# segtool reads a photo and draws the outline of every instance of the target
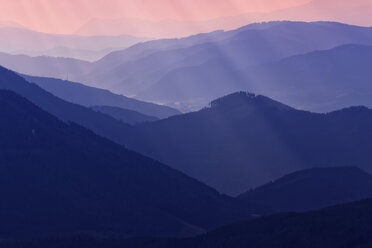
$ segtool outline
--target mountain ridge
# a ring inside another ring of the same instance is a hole
[[[102,112],[103,113],[111,116],[126,123],[133,125],[146,122],[150,122],[159,120],[159,118],[151,116],[148,116],[132,110],[124,109],[119,107],[105,106],[93,106],[90,108],[98,112]]]
[[[63,100],[44,90],[35,84],[29,82],[14,72],[3,67],[0,67],[0,89],[13,91],[19,94],[46,111],[66,122],[74,122],[91,130],[96,133],[119,143],[121,142],[133,131],[131,126],[102,113],[98,113],[90,109],[77,104],[70,103]]]
[[[365,107],[352,107],[325,114],[316,113],[295,109],[264,97],[243,93],[237,93],[221,99],[227,99],[226,106],[219,104],[202,110],[172,117],[151,123],[139,124],[134,127],[139,136],[133,140],[126,140],[126,146],[172,166],[225,193],[235,195],[289,173],[296,171],[314,167],[357,166],[368,172],[372,171],[369,162],[371,154],[367,151],[370,143],[369,138],[372,134],[372,110]],[[242,101],[242,97],[249,98]]]
[[[70,54],[65,51],[75,51],[75,54],[71,53],[73,58],[85,60],[94,61],[105,55],[111,51],[123,49],[131,46],[139,42],[150,40],[149,38],[136,37],[127,35],[111,36],[91,36],[87,37],[74,35],[51,34],[34,31],[23,27],[0,27],[0,33],[3,37],[0,41],[0,51],[13,54],[21,54],[35,56],[65,57]],[[66,49],[61,52],[55,49],[59,47],[63,47]],[[80,50],[88,50],[90,53],[81,52]],[[101,53],[105,49],[109,49],[107,53]]]
[[[277,60],[294,55],[307,53],[316,50],[330,49],[347,43],[372,44],[372,29],[329,22],[274,22],[272,23],[252,24],[237,30],[215,32],[197,35],[180,39],[168,39],[151,41],[135,45],[122,51],[114,52],[76,73],[68,70],[67,65],[58,66],[51,59],[48,72],[43,66],[37,66],[36,60],[33,71],[23,71],[21,66],[8,62],[9,58],[1,60],[1,64],[21,73],[33,75],[66,78],[67,72],[71,80],[81,82],[85,84],[135,96],[141,99],[175,106],[181,100],[188,105],[198,99],[192,99],[190,95],[183,95],[179,92],[200,91],[203,104],[198,103],[199,108],[215,98],[233,92],[241,90],[257,91],[251,88],[244,88],[244,84],[236,83],[232,89],[227,83],[232,80],[237,81],[242,79],[228,76],[250,65],[254,65]],[[168,74],[185,67],[194,67],[217,59],[221,59],[225,69],[217,67],[218,77],[211,73],[196,74],[193,78],[184,77],[172,78],[171,83],[165,80]],[[176,84],[178,91],[172,94],[166,89]],[[211,93],[203,89],[211,89]],[[192,79],[198,79],[196,84]]]
[[[0,113],[4,120],[0,125],[0,170],[2,198],[6,204],[0,204],[1,212],[0,235],[2,239],[18,239],[39,238],[63,234],[68,235],[91,233],[98,235],[112,235],[124,237],[128,236],[147,235],[161,236],[165,235],[186,236],[243,218],[250,218],[250,214],[246,207],[234,199],[220,194],[216,190],[161,163],[131,151],[76,124],[63,122],[12,91],[0,90]]]
[[[254,202],[266,207],[272,211],[277,212],[301,212],[319,209],[329,206],[360,200],[372,197],[372,175],[365,172],[357,167],[334,167],[330,168],[314,168],[295,172],[254,189],[252,189],[238,196],[238,199],[249,202]]]
[[[153,103],[140,101],[136,99],[113,93],[108,90],[87,86],[83,84],[69,81],[52,78],[34,77],[32,76],[20,75],[28,81],[36,84],[47,91],[67,101],[83,105],[83,106],[90,107],[97,105],[104,105],[123,108],[131,110],[151,116],[155,116],[159,118],[166,118],[170,116],[180,114],[178,110],[171,108],[167,106],[159,105]]]

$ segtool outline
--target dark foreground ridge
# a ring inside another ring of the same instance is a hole
[[[70,238],[58,238],[46,240],[11,244],[3,244],[0,248],[244,248],[248,247],[253,248],[359,248],[370,248],[372,245],[372,200],[366,200],[358,202],[352,203],[327,208],[317,211],[298,214],[294,213],[280,214],[261,218],[245,222],[238,223],[221,228],[205,235],[194,238],[182,239],[169,239],[165,238],[159,239],[150,238],[136,239],[96,239],[85,236]]]

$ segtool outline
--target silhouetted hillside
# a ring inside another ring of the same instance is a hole
[[[372,198],[372,175],[368,174],[361,170],[355,167],[336,167],[332,168],[320,168],[312,169],[296,172],[269,183],[240,195],[239,199],[249,202],[254,202],[263,206],[274,212],[304,211],[318,209],[324,207],[368,198]]]
[[[124,248],[241,248],[249,247],[254,248],[329,248],[368,248],[372,246],[372,212],[370,211],[372,207],[372,200],[366,200],[358,202],[351,203],[328,208],[312,212],[297,214],[293,213],[276,215],[260,218],[246,222],[238,223],[221,228],[199,237],[187,239],[128,239],[124,240],[116,239],[95,239],[84,236],[73,238],[60,238],[38,241],[4,245],[0,247],[5,248]]]
[[[130,151],[75,124],[68,124],[61,121],[40,109],[24,98],[12,92],[0,90],[0,115],[2,119],[0,126],[0,189],[2,205],[0,203],[0,239],[18,239],[87,233],[93,235],[127,236],[136,235],[190,235],[243,218],[249,218],[248,209],[233,199],[219,194],[214,190],[160,163]]]
[[[35,84],[28,82],[13,72],[2,67],[0,67],[0,89],[4,89],[13,91],[21,95],[41,108],[62,120],[76,123],[89,129],[100,135],[108,138],[120,143],[133,131],[130,126],[109,116],[79,105],[67,102],[42,89]]]
[[[266,248],[270,247],[283,248],[295,248],[299,247],[304,248],[329,248],[354,247],[366,248],[372,246],[372,238],[370,234],[372,231],[372,215],[370,209],[372,205],[371,199],[364,201],[327,208],[322,210],[300,214],[281,214],[262,218],[246,222],[239,223],[219,229],[197,239],[196,244],[190,247],[227,247],[231,248],[250,247],[259,247]]]
[[[37,77],[22,75],[27,81],[34,83],[49,92],[67,101],[89,107],[94,106],[113,106],[135,111],[146,115],[155,116],[160,118],[164,118],[181,113],[177,110],[169,107],[146,102],[140,101],[133,98],[129,98],[122,95],[115,94],[107,90],[86,86],[82,84],[58,79]]]
[[[149,122],[159,120],[158,118],[150,116],[145,115],[134,111],[121,108],[117,107],[107,106],[94,106],[90,108],[96,111],[104,113],[124,122],[132,125],[141,123],[145,122]]]
[[[315,167],[356,166],[365,169],[368,173],[372,171],[371,163],[372,155],[369,150],[372,144],[372,110],[362,107],[354,107],[326,114],[318,114],[294,109],[263,96],[244,93],[236,93],[212,102],[212,107],[196,112],[177,116],[151,123],[142,124],[135,127],[139,138],[126,140],[125,144],[130,148],[170,165],[203,182],[218,189],[222,192],[232,194],[239,194],[251,188],[256,187],[292,172]]]

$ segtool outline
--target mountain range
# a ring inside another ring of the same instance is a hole
[[[225,196],[195,180],[160,163],[128,150],[76,124],[63,122],[41,109],[24,98],[10,91],[0,90],[0,114],[2,118],[0,125],[0,177],[2,204],[0,204],[0,236],[2,240],[37,238],[59,235],[69,235],[84,234],[121,236],[146,235],[158,236],[169,235],[192,235],[234,221],[250,217],[249,207],[232,198]]]
[[[149,116],[154,116],[158,118],[165,118],[182,113],[173,108],[141,101],[121,95],[113,93],[107,90],[86,86],[82,84],[59,79],[38,77],[34,77],[25,75],[20,75],[29,82],[34,83],[43,89],[66,101],[89,107],[96,106],[107,106],[118,107],[126,110],[130,110]]]
[[[198,234],[231,222],[252,218],[253,214],[267,211],[268,205],[277,211],[287,211],[281,204],[277,202],[278,196],[285,205],[293,210],[299,210],[298,200],[307,208],[332,205],[336,202],[344,202],[371,196],[372,176],[356,168],[333,168],[315,169],[297,172],[234,199],[220,194],[215,190],[165,165],[136,153],[97,135],[90,131],[74,123],[65,123],[41,109],[24,98],[10,91],[0,90],[0,114],[3,118],[0,127],[0,147],[1,193],[4,204],[0,205],[0,213],[1,217],[0,230],[2,241],[0,247],[7,247],[7,242],[12,240],[43,239],[58,235],[65,237],[85,235],[96,237],[103,235],[122,237],[141,236],[186,236]],[[260,232],[281,242],[287,243],[266,227],[269,226],[279,231],[283,223],[302,223],[301,229],[289,229],[288,235],[292,235],[309,224],[318,225],[324,224],[333,226],[340,220],[355,223],[356,219],[366,221],[362,226],[368,223],[367,207],[371,201],[366,201],[302,214],[282,214],[260,218],[244,223],[233,224],[192,239],[141,239],[117,240],[121,246],[127,244],[155,245],[160,244],[166,247],[174,242],[178,245],[188,245],[190,241],[205,246],[205,242],[224,243],[230,247],[240,247],[238,234],[255,241],[260,240],[255,233]],[[62,242],[70,248],[69,241],[79,246],[99,242],[92,238],[60,238],[51,240],[52,244]],[[108,247],[113,241],[100,240]],[[364,235],[363,229],[356,229],[358,235]],[[38,244],[30,243],[38,247],[42,247],[42,240]],[[319,222],[314,222],[314,215],[319,217]],[[328,235],[340,234],[330,230]],[[30,245],[27,241],[18,245]],[[306,197],[311,197],[311,201],[307,203]],[[329,242],[335,242],[333,235]],[[285,105],[277,105],[287,110]],[[319,232],[313,234],[318,238]]]
[[[300,109],[318,112],[327,112],[355,105],[361,105],[372,107],[369,79],[372,75],[368,65],[372,58],[372,46],[349,44],[327,50],[310,52],[302,55],[296,55],[276,61],[248,67],[240,70],[231,66],[229,62],[222,59],[216,59],[197,66],[178,68],[170,72],[146,91],[141,93],[137,97],[159,101],[163,100],[188,102],[192,99],[205,99],[200,102],[206,104],[209,100],[224,94],[242,89],[266,95]]]
[[[71,80],[96,87],[108,89],[114,92],[132,96],[144,100],[173,106],[186,111],[199,109],[215,98],[237,91],[246,90],[270,96],[299,108],[315,111],[326,112],[343,106],[331,102],[336,101],[334,95],[325,96],[320,106],[316,106],[316,99],[305,102],[306,96],[298,97],[304,102],[294,101],[293,96],[297,91],[285,93],[272,90],[269,86],[260,86],[266,83],[266,78],[262,74],[253,73],[256,66],[264,68],[266,63],[284,63],[288,57],[300,55],[306,56],[310,53],[320,50],[328,50],[349,44],[372,45],[372,29],[361,27],[329,22],[315,22],[311,23],[297,22],[271,22],[253,24],[231,31],[219,31],[178,39],[156,40],[138,44],[121,51],[114,52],[93,63],[49,58],[0,56],[0,64],[8,68],[28,75],[52,77]],[[314,81],[323,80],[324,75],[317,73],[310,78]],[[349,101],[354,105],[360,104],[355,97]],[[339,73],[343,73],[338,64],[334,64]],[[353,56],[348,60],[343,63],[353,63]],[[359,80],[369,76],[361,74]],[[330,88],[337,93],[338,89]],[[332,54],[336,51],[328,51]]]
[[[1,3],[4,16],[0,19],[17,21],[0,21],[0,248],[247,248],[372,248],[372,72],[371,68],[372,54],[371,0],[282,0],[274,4],[272,0],[237,0],[225,1],[205,0],[193,3],[182,0],[148,1],[144,3],[119,0],[103,1],[46,2],[36,1],[29,4]],[[35,31],[71,32],[86,21],[74,34],[52,34]],[[257,12],[243,13],[248,6],[254,7]],[[282,5],[293,6],[283,10]],[[259,12],[260,7],[268,12]]]
[[[0,88],[15,91],[43,109],[65,121],[74,122],[133,150],[169,165],[211,186],[224,193],[236,195],[295,171],[315,167],[346,166],[357,166],[369,172],[372,170],[369,163],[371,155],[368,149],[372,136],[372,111],[364,107],[353,107],[325,114],[319,114],[298,110],[263,96],[243,92],[230,95],[213,101],[210,107],[197,112],[174,116],[163,120],[131,126],[105,114],[80,105],[70,103],[56,97],[8,70],[2,69],[0,76]]]
[[[0,68],[0,89],[5,90],[10,90],[24,97],[34,104],[40,107],[47,112],[66,122],[72,122],[87,128],[100,135],[120,143],[131,133],[132,127],[110,116],[93,110],[87,107],[65,101],[44,90],[35,84],[30,83],[16,73],[1,67]]]
[[[207,90],[213,89],[215,91],[221,88],[219,96],[239,90],[243,90],[239,84],[234,83],[235,78],[221,78],[215,74],[218,70],[211,70],[205,75],[197,75],[203,80],[203,84],[194,83],[189,76],[183,81],[182,88],[178,89],[178,82],[174,79],[168,81],[176,90],[169,90],[163,82],[174,71],[184,67],[193,66],[198,69],[203,64],[217,59],[221,60],[221,64],[226,65],[226,70],[243,70],[250,66],[278,60],[289,56],[307,53],[316,50],[324,50],[351,43],[367,45],[372,45],[372,29],[345,25],[337,23],[318,22],[314,23],[288,22],[270,22],[272,23],[253,24],[232,31],[218,32],[177,40],[167,40],[151,41],[144,44],[137,45],[121,52],[115,52],[94,63],[90,72],[82,72],[86,75],[77,75],[75,79],[86,84],[92,84],[98,87],[111,89],[115,92],[124,92],[129,95],[136,95],[140,98],[170,104],[177,102],[175,94],[182,97],[183,89],[191,85],[185,92],[186,96],[177,101],[193,102],[188,92],[193,91],[202,95]],[[213,97],[203,96],[205,102],[211,101],[218,96],[214,95]],[[223,88],[229,82],[233,91],[227,92]],[[161,91],[164,95],[158,96],[156,91]],[[167,46],[165,50],[157,47]],[[138,56],[130,56],[133,52]],[[209,86],[215,81],[214,87]],[[154,95],[150,94],[155,90]],[[221,85],[221,81],[226,83]]]
[[[250,68],[245,73],[246,83],[258,93],[263,92],[278,100],[299,108],[319,112],[327,112],[355,105],[360,105],[372,107],[371,96],[372,90],[369,79],[372,75],[368,65],[372,58],[372,46],[356,45],[352,44],[338,47],[325,51],[319,51],[287,58],[280,61]]]
[[[1,194],[5,204],[0,205],[1,224],[0,231],[2,240],[42,238],[38,241],[15,243],[21,247],[39,247],[48,246],[69,247],[89,245],[129,247],[187,247],[191,245],[195,247],[218,243],[233,247],[244,244],[239,236],[250,237],[247,242],[262,242],[267,239],[286,245],[290,242],[275,234],[287,222],[306,223],[319,214],[321,221],[312,223],[329,229],[340,220],[336,216],[341,216],[352,224],[361,216],[368,222],[368,216],[364,210],[368,201],[332,208],[342,212],[338,215],[323,210],[316,212],[300,214],[284,214],[260,218],[246,223],[234,224],[192,239],[161,239],[95,240],[101,235],[110,237],[151,236],[184,236],[195,235],[225,224],[250,218],[254,215],[285,211],[303,211],[365,198],[372,196],[372,176],[357,168],[341,166],[348,164],[355,164],[369,171],[371,130],[372,112],[364,107],[355,107],[326,114],[317,114],[298,110],[265,97],[242,92],[233,94],[213,101],[210,107],[197,112],[181,115],[158,121],[130,126],[94,110],[61,100],[3,67],[0,72],[0,85],[26,96],[41,107],[10,91],[0,90],[0,114],[3,118],[0,128],[0,146]],[[235,199],[224,195],[196,180],[161,163],[128,150],[70,121],[74,120],[127,146],[162,161],[177,159],[171,165],[229,194],[235,194],[243,188],[248,189],[262,181],[266,182],[292,171],[296,172],[247,192]],[[334,245],[338,232],[327,231],[330,241],[322,244]],[[308,224],[296,229],[288,229],[291,243],[297,232]],[[325,237],[316,232],[312,234],[311,242]],[[303,169],[316,166],[339,166],[332,168]],[[364,229],[356,229],[357,235],[365,235]],[[259,239],[256,232],[265,233],[265,238]],[[42,108],[57,115],[62,121],[46,112]],[[57,239],[43,239],[57,235],[63,235]],[[353,215],[354,208],[358,208],[357,216]],[[2,242],[3,248],[8,246],[7,242]],[[62,238],[73,235],[78,238]],[[349,242],[350,235],[343,237]],[[273,232],[266,227],[275,227]]]
[[[8,53],[18,55],[41,56],[64,57],[73,58],[83,60],[94,61],[103,57],[109,53],[116,50],[121,50],[131,46],[137,43],[149,40],[149,38],[144,38],[121,34],[116,36],[89,36],[67,35],[59,35],[42,33],[27,29],[26,28],[14,25],[5,25],[0,28],[0,52]]]
[[[372,110],[365,107],[351,107],[325,114],[320,114],[298,110],[263,96],[242,92],[238,92],[213,101],[210,106],[197,112],[189,113],[154,122],[136,125],[132,133],[134,137],[125,139],[124,144],[129,148],[163,162],[211,186],[224,193],[235,195],[273,180],[292,172],[308,168],[319,167],[346,166],[358,166],[368,172],[372,171],[370,164],[371,154],[367,148],[371,146],[372,134]]]

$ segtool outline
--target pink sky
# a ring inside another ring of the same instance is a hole
[[[261,15],[261,20],[280,20],[287,19],[312,21],[313,20],[331,20],[366,26],[372,26],[372,0],[0,0],[0,21],[11,21],[16,22],[24,26],[38,31],[50,33],[62,33],[69,34],[74,32],[93,19],[121,19],[129,18],[144,19],[150,21],[157,21],[167,19],[172,19],[182,21],[204,21],[229,16],[235,16],[246,13],[257,12],[272,12],[297,6],[306,6],[277,13]],[[95,34],[95,30],[90,30],[89,35]],[[230,24],[222,29],[234,26]],[[142,28],[135,25],[134,29]],[[261,21],[257,19],[251,21]]]
[[[52,33],[72,33],[84,24],[92,19],[100,19],[139,18],[149,20],[175,19],[178,20],[205,20],[228,16],[233,16],[249,12],[270,12],[276,10],[306,3],[311,0],[0,0],[0,21],[13,21],[35,30]]]

